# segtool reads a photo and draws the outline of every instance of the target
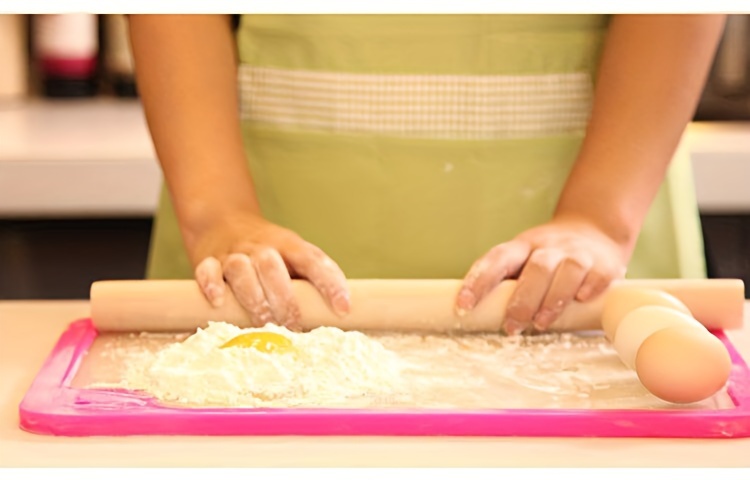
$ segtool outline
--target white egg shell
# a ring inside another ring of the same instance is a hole
[[[638,351],[645,340],[657,331],[670,327],[682,326],[704,330],[708,333],[704,326],[691,316],[672,308],[659,305],[648,305],[634,309],[624,317],[618,326],[613,345],[623,363],[631,369],[635,369],[635,362]]]
[[[627,314],[637,308],[650,305],[658,305],[671,308],[692,316],[691,312],[685,304],[672,295],[660,290],[646,288],[626,286],[615,286],[610,289],[606,295],[601,317],[602,328],[607,339],[613,342],[616,337],[619,324]]]

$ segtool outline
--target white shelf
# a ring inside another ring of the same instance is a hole
[[[156,208],[161,181],[161,174],[140,104],[136,99],[113,99],[44,101],[40,100],[12,105],[0,103],[0,217],[36,216],[151,216]]]
[[[86,217],[151,216],[156,209],[162,178],[140,104],[137,100],[91,99],[85,100],[39,100],[10,105],[0,103],[0,217],[58,216],[79,216]],[[750,122],[706,122],[691,124],[682,142],[689,150],[694,167],[698,204],[703,213],[750,213]]]
[[[684,142],[690,153],[694,171],[696,193],[700,210],[704,213],[750,213],[750,122],[698,122],[690,125]]]

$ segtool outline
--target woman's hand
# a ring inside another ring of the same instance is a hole
[[[294,328],[299,318],[299,308],[293,296],[290,279],[294,276],[307,279],[317,288],[336,313],[346,313],[349,308],[349,298],[344,275],[338,266],[318,248],[303,240],[297,234],[263,220],[245,154],[237,110],[238,105],[236,42],[229,15],[130,15],[129,22],[140,95],[152,137],[191,261],[195,267],[195,276],[204,294],[214,306],[221,305],[228,285],[241,305],[249,311],[256,326],[271,322]]]
[[[198,260],[195,272],[195,277],[206,298],[215,306],[222,305],[226,286],[230,288],[238,301],[250,314],[255,325],[260,326],[270,322],[283,325],[292,330],[298,326],[300,311],[296,300],[293,295],[291,280],[293,276],[307,279],[316,287],[337,314],[344,315],[349,312],[349,296],[343,271],[321,249],[307,242],[293,232],[271,223],[252,213],[243,213],[225,219],[209,228],[192,242],[192,257]]]
[[[458,312],[469,310],[503,279],[518,276],[518,285],[508,304],[505,327],[508,333],[517,333],[533,323],[540,330],[547,328],[572,299],[586,301],[600,294],[614,279],[623,277],[642,224],[663,180],[680,139],[695,110],[726,19],[725,15],[615,15],[610,23],[598,68],[593,106],[583,144],[557,204],[553,221],[527,231],[510,241],[495,247],[471,267],[456,301]]]
[[[532,324],[537,330],[544,331],[556,320],[563,309],[574,300],[584,302],[594,298],[605,290],[613,279],[623,278],[630,252],[629,248],[619,245],[591,222],[576,218],[557,218],[550,222],[523,232],[512,240],[496,246],[474,263],[464,280],[464,284],[457,297],[456,306],[460,316],[472,309],[487,294],[504,279],[518,277],[517,288],[509,300],[504,323],[506,332],[510,334],[520,333]]]

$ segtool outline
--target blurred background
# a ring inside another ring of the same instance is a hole
[[[90,283],[102,279],[144,278],[153,215],[161,184],[161,175],[139,102],[125,18],[120,15],[67,14],[63,15],[0,15],[0,299],[47,299],[88,298]],[[698,108],[681,146],[688,151],[694,166],[696,188],[705,239],[705,253],[710,277],[731,277],[750,282],[750,15],[731,15]]]

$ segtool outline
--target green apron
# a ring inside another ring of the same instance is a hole
[[[593,90],[593,83],[607,28],[608,16],[546,15],[259,15],[243,17],[237,33],[240,63],[241,118],[246,154],[266,219],[293,230],[328,253],[350,278],[462,278],[472,263],[494,245],[509,240],[521,232],[549,220],[582,141]],[[627,272],[630,278],[705,277],[702,239],[689,159],[677,156],[649,213]],[[147,276],[151,278],[191,278],[193,269],[188,261],[168,194],[164,188],[155,222]]]

